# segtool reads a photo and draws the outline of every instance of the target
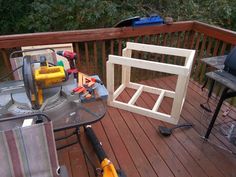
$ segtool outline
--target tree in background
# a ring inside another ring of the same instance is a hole
[[[173,17],[175,21],[186,20],[197,20],[235,30],[236,30],[236,5],[236,1],[228,0],[206,0],[202,1],[198,0],[182,0],[178,1],[166,0],[127,0],[121,1],[115,0],[111,1],[107,0],[83,0],[79,1],[75,0],[47,0],[49,1],[41,0],[16,0],[18,1],[9,0],[7,3],[0,0],[0,17],[1,15],[0,23],[1,27],[0,30],[0,34],[9,34],[34,32],[51,31],[70,30],[83,29],[107,27],[111,27],[120,20],[135,16],[143,16],[155,13],[164,17],[169,16]]]
[[[3,1],[5,0],[0,0],[0,34],[10,34],[15,33],[26,32],[26,27],[21,25],[23,20],[27,14],[31,13],[31,7],[30,7],[33,0],[16,0],[18,1],[13,0]]]

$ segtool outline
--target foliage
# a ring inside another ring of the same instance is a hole
[[[0,22],[1,27],[0,30],[0,34],[26,33],[31,32],[53,31],[82,29],[106,27],[110,27],[119,21],[134,16],[144,16],[148,14],[159,14],[162,16],[169,16],[173,17],[175,21],[186,20],[197,20],[202,21],[231,29],[236,30],[236,18],[236,1],[226,0],[207,0],[203,1],[197,0],[182,0],[178,1],[166,0],[127,0],[121,1],[115,0],[111,1],[107,0],[66,0],[68,1],[60,0],[16,0],[18,1],[9,0],[7,3],[2,0],[0,0],[0,6],[1,4],[0,13],[1,17]]]
[[[0,17],[1,15],[0,22],[0,34],[4,34],[17,33],[24,31],[24,29],[22,29],[21,23],[23,18],[26,14],[30,13],[30,4],[32,0],[20,0],[16,1],[12,0],[4,1],[5,0],[0,0]]]

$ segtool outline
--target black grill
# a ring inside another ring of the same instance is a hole
[[[224,65],[224,69],[225,71],[230,73],[231,74],[236,76],[236,47],[234,47],[226,58],[225,62],[224,63],[225,67]]]

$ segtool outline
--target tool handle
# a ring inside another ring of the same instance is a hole
[[[200,107],[204,109],[206,111],[210,113],[212,112],[209,106],[209,104],[207,108],[204,104],[200,104]]]
[[[177,125],[171,129],[173,130],[177,128],[188,127],[192,127],[194,125],[191,123],[182,123],[184,124]]]
[[[86,126],[85,128],[85,132],[91,143],[97,155],[100,162],[101,163],[106,157],[107,159],[107,156],[101,144],[101,143],[96,136],[92,128],[90,127],[92,126]]]

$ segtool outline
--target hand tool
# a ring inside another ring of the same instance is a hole
[[[76,66],[76,62],[78,58],[77,54],[75,52],[67,51],[57,51],[57,54],[64,57],[68,60],[70,67],[71,68],[67,70],[67,73],[70,74],[68,75],[73,74],[75,79],[78,79],[78,70]]]
[[[162,126],[159,126],[159,132],[164,136],[170,136],[171,135],[173,130],[178,128],[187,127],[189,128],[193,126],[194,125],[190,123],[187,123],[183,124],[177,125],[171,128],[166,127]]]

